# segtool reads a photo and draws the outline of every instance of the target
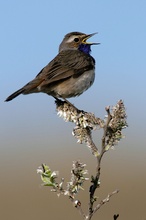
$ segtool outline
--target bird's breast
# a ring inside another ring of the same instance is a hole
[[[95,69],[93,69],[91,70],[85,71],[84,73],[77,77],[71,77],[67,79],[61,83],[60,82],[56,88],[54,88],[56,94],[58,94],[58,97],[68,98],[81,95],[84,91],[85,91],[93,84],[95,77]]]

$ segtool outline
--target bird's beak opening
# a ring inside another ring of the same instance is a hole
[[[89,34],[84,36],[82,40],[83,45],[84,44],[93,45],[99,45],[100,43],[86,42],[88,39],[96,34],[97,34],[97,32],[95,33]]]

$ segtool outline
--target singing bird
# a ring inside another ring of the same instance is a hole
[[[97,33],[87,34],[79,32],[72,32],[67,34],[66,34],[64,38],[59,47],[59,52],[57,56],[41,70],[35,78],[24,86],[9,96],[5,101],[10,101],[21,94],[27,95],[25,94],[37,93],[42,92],[54,97],[55,99],[60,98],[64,99],[81,95],[85,91],[93,84],[95,77],[95,62],[94,58],[90,55],[91,49],[91,45],[96,45],[100,43],[91,43],[86,40],[90,38]]]

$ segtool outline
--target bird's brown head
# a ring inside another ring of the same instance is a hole
[[[92,45],[96,45],[100,43],[95,43],[87,42],[87,40],[91,37],[97,33],[89,34],[87,34],[79,32],[72,32],[65,35],[65,36],[59,47],[59,52],[63,51],[64,50],[72,50],[70,49],[76,50],[78,49],[86,53],[90,53],[90,46]]]

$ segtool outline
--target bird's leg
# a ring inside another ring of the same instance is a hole
[[[72,106],[77,109],[76,107],[65,98],[61,97],[65,102],[71,106]],[[60,102],[64,102],[58,98],[54,96],[53,95],[54,99],[56,99],[56,101]]]
[[[63,98],[65,102],[69,104],[70,105],[76,107],[74,105],[65,98]]]
[[[56,98],[56,101],[62,101],[60,99],[54,96],[53,96],[55,100]]]

